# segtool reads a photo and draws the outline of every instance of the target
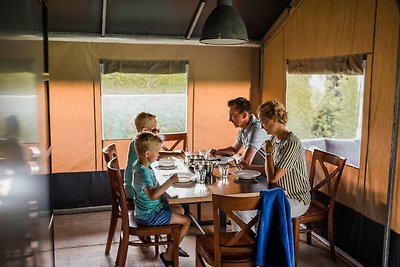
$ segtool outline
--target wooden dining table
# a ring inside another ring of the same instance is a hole
[[[238,179],[233,173],[236,167],[230,166],[229,175],[227,179],[220,179],[218,172],[218,168],[214,168],[213,174],[214,178],[214,183],[210,184],[200,184],[195,181],[174,184],[167,190],[167,194],[171,197],[168,198],[168,203],[172,205],[175,204],[188,204],[212,202],[212,194],[241,197],[253,196],[257,196],[261,190],[270,188],[271,187],[268,183],[266,178],[262,176],[249,180]],[[152,166],[155,173],[156,177],[160,184],[164,183],[169,178],[171,174],[183,172],[186,173],[193,173],[193,169],[188,167],[185,163],[183,159],[176,159],[176,168],[168,170],[160,167],[156,161]],[[196,225],[201,228],[198,221],[190,214],[189,214]]]

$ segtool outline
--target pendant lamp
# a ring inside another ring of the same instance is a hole
[[[245,24],[237,11],[233,7],[232,0],[217,0],[217,7],[211,12],[204,25],[202,31],[200,41],[201,43],[217,45],[233,45],[245,43],[249,41]]]

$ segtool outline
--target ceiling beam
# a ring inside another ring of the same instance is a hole
[[[194,28],[196,25],[203,9],[205,4],[206,4],[206,0],[200,0],[193,16],[190,24],[186,34],[185,37],[188,41],[190,39],[193,32]]]
[[[106,31],[106,23],[107,7],[107,0],[103,0],[102,12],[102,16],[101,23],[102,21],[101,30],[101,36],[104,37],[105,37]]]
[[[199,38],[194,38],[190,40],[187,40],[183,38],[154,36],[128,36],[112,35],[108,34],[106,37],[102,37],[93,35],[71,34],[49,32],[49,41],[70,42],[84,42],[103,43],[126,44],[148,44],[171,45],[179,45],[196,46],[219,47],[223,46],[227,48],[248,47],[261,48],[261,43],[259,42],[251,41],[244,44],[234,45],[206,45],[199,42]]]

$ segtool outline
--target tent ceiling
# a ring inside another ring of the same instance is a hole
[[[164,37],[184,38],[187,32],[200,0],[107,0],[106,17],[105,22],[105,35],[159,36]],[[103,0],[81,0],[77,1],[65,0],[53,0],[48,2],[48,26],[49,32],[77,33],[101,35],[102,31]],[[240,14],[245,22],[250,40],[258,41],[262,39],[265,34],[282,12],[290,4],[290,0],[233,0],[233,4]],[[210,13],[216,6],[216,0],[209,0],[205,4],[198,21],[192,33],[192,37],[199,38],[203,24]]]

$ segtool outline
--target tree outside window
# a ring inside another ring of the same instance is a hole
[[[179,71],[171,71],[171,68],[161,68],[157,69],[157,62],[146,62],[141,62],[140,68],[134,61],[132,65],[128,65],[132,62],[124,62],[125,66],[101,75],[102,120],[103,132],[103,140],[132,139],[137,133],[134,123],[134,119],[139,112],[148,112],[157,116],[158,125],[162,133],[174,133],[187,132],[187,98],[188,76],[187,67],[184,63],[184,68]]]

